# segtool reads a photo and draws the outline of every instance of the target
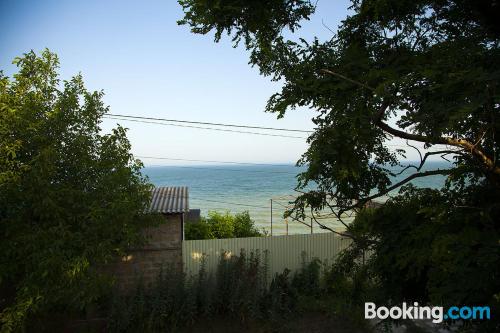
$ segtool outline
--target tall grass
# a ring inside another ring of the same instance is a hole
[[[258,321],[269,324],[278,324],[283,323],[292,316],[301,312],[307,305],[311,309],[318,310],[317,299],[331,289],[327,284],[332,282],[335,272],[326,269],[327,274],[321,274],[321,263],[318,259],[307,260],[304,252],[302,267],[293,274],[287,269],[273,276],[269,284],[268,253],[258,251],[247,253],[242,250],[239,255],[232,255],[228,252],[221,254],[216,273],[212,276],[207,273],[204,257],[199,272],[194,276],[188,276],[167,266],[161,273],[155,284],[146,290],[139,279],[136,287],[126,295],[117,293],[112,300],[109,313],[108,331],[113,332],[146,332],[173,331],[190,327],[195,321],[213,318],[226,318],[243,323]],[[353,284],[344,281],[333,291],[344,296],[353,296]],[[346,289],[341,291],[338,287]]]

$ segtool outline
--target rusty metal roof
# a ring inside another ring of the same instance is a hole
[[[151,204],[149,208],[149,212],[156,212],[168,214],[182,213],[186,213],[189,211],[188,196],[188,187],[156,187],[152,192],[152,197]]]

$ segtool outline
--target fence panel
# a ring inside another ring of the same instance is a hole
[[[331,263],[342,249],[344,249],[352,243],[351,239],[332,233],[320,233],[318,234],[311,234],[280,236],[202,240],[192,240],[183,242],[182,253],[185,272],[189,275],[194,275],[198,273],[203,255],[205,256],[207,273],[211,274],[215,274],[221,254],[225,252],[229,255],[238,255],[242,249],[247,253],[254,252],[258,249],[261,254],[268,250],[268,258],[269,277],[281,272],[286,268],[293,271],[301,267],[302,261],[302,253],[305,252],[307,261],[313,258],[318,258],[324,263]]]

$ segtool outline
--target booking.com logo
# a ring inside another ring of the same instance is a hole
[[[418,302],[414,302],[413,305],[409,305],[405,302],[403,302],[401,307],[395,306],[389,308],[383,306],[377,307],[375,303],[369,302],[365,302],[365,319],[385,319],[389,318],[394,319],[432,319],[432,323],[440,323],[447,319],[456,320],[461,319],[465,320],[480,319],[490,319],[490,306],[472,306],[474,307],[464,306],[460,307],[456,306],[449,307],[446,312],[445,312],[443,307],[435,306],[419,306]]]

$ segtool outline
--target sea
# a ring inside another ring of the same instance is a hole
[[[297,184],[297,175],[305,169],[291,164],[243,165],[193,165],[171,166],[146,166],[142,171],[155,186],[187,186],[189,194],[189,209],[201,209],[201,215],[205,216],[211,211],[237,213],[248,211],[258,228],[274,235],[314,233],[325,232],[309,218],[300,222],[283,218],[284,213],[298,193],[294,190]],[[438,188],[443,186],[446,178],[442,176],[431,176],[416,179],[411,182],[417,187]],[[346,228],[341,222],[331,217],[320,221],[334,230],[341,231]],[[448,162],[426,162],[422,171],[450,167]],[[412,173],[415,169],[409,169],[393,179],[397,181],[403,179]],[[345,217],[344,222],[350,223],[354,217]],[[381,201],[387,200],[388,195],[377,199]],[[389,196],[398,193],[394,190]]]

